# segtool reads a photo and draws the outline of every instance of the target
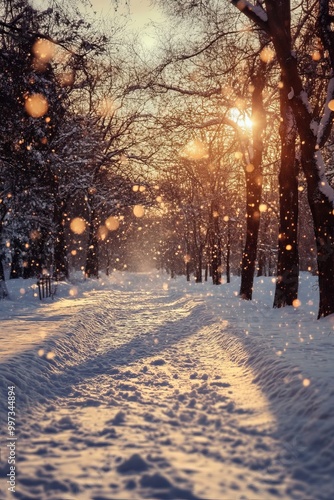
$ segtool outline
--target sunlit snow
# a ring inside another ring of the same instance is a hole
[[[9,280],[8,285],[11,298],[0,303],[1,331],[1,386],[5,394],[9,384],[16,386],[18,437],[18,498],[90,499],[94,498],[123,499],[155,498],[176,499],[311,499],[328,500],[334,487],[333,453],[334,395],[332,380],[334,324],[332,317],[316,321],[317,305],[314,276],[302,273],[299,306],[272,310],[272,278],[256,279],[253,302],[245,302],[238,297],[239,279],[216,288],[209,284],[186,283],[184,276],[174,279],[156,273],[136,274],[116,272],[109,277],[72,283],[59,283],[55,300],[38,301],[33,280]],[[11,499],[3,473],[1,483],[5,499]],[[2,460],[6,455],[6,443],[2,441]],[[2,461],[2,472],[6,472],[6,462]]]

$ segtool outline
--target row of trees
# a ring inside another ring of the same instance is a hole
[[[141,247],[152,261],[174,274],[182,272],[201,282],[203,267],[211,272],[213,284],[221,284],[223,269],[228,282],[231,270],[241,273],[240,296],[251,300],[254,275],[278,270],[274,307],[294,304],[298,294],[299,268],[314,270],[313,255],[317,255],[320,295],[319,317],[334,313],[333,243],[333,194],[326,165],[331,163],[334,86],[333,73],[333,13],[328,1],[302,2],[197,1],[163,2],[171,17],[167,35],[161,40],[164,48],[147,62],[134,46],[127,51],[120,31],[109,28],[108,37],[83,21],[78,13],[66,14],[59,8],[38,13],[24,0],[2,0],[1,48],[0,100],[3,112],[0,143],[1,235],[4,251],[11,254],[11,277],[34,275],[44,267],[68,276],[69,262],[76,266],[78,249],[84,248],[84,270],[87,276],[98,276],[98,255],[107,269],[129,265],[125,255],[140,255],[129,248]],[[82,228],[73,230],[73,220]],[[173,33],[173,18],[178,26]],[[150,207],[143,219],[144,207]]]
[[[297,20],[298,28],[294,26],[295,21],[292,17],[292,7],[289,0],[272,1],[267,0],[264,6],[258,2],[254,7],[251,3],[235,0],[231,2],[254,22],[274,48],[281,75],[280,103],[281,131],[280,208],[280,236],[278,274],[283,277],[277,285],[275,304],[280,305],[281,297],[288,290],[287,298],[297,297],[297,282],[295,277],[298,269],[297,230],[298,218],[298,184],[296,180],[296,137],[299,136],[300,163],[307,185],[308,200],[312,215],[317,249],[317,259],[320,297],[319,308],[319,317],[328,315],[334,312],[334,191],[329,184],[325,172],[325,166],[321,151],[325,146],[331,134],[334,112],[334,46],[333,7],[328,0],[321,0],[315,3],[307,2],[300,5],[300,16]],[[303,51],[299,59],[292,50],[296,47]]]
[[[1,0],[0,45],[0,103],[2,115],[0,126],[0,227],[1,250],[0,269],[1,294],[5,295],[3,259],[10,255],[11,267],[10,277],[33,277],[47,269],[68,278],[70,253],[73,237],[79,242],[81,233],[85,232],[86,260],[84,265],[87,276],[98,276],[98,239],[105,239],[107,228],[105,221],[112,216],[117,217],[125,207],[150,203],[150,191],[133,191],[134,184],[143,185],[141,164],[145,164],[150,153],[149,147],[143,152],[143,146],[133,132],[134,123],[141,132],[141,142],[145,141],[142,111],[136,103],[128,102],[124,112],[124,88],[128,85],[126,67],[113,48],[117,43],[118,32],[116,28],[109,38],[83,21],[76,11],[69,13],[58,6],[41,12],[32,8],[27,0]],[[71,219],[83,220],[81,228],[71,226]]]
[[[334,313],[333,266],[333,191],[328,181],[325,159],[329,160],[332,152],[332,129],[334,105],[333,12],[329,1],[310,2],[268,1],[263,2],[231,1],[243,13],[238,16],[229,2],[213,2],[203,0],[198,2],[179,2],[167,3],[176,15],[193,16],[197,24],[205,20],[201,32],[205,35],[192,51],[181,46],[169,54],[164,64],[160,64],[159,73],[144,86],[139,84],[137,89],[150,87],[177,92],[185,97],[207,98],[209,120],[202,119],[201,128],[222,123],[234,130],[237,146],[244,157],[246,194],[246,238],[241,267],[241,296],[251,300],[259,232],[265,165],[280,158],[279,183],[279,234],[277,280],[274,306],[292,305],[298,294],[299,254],[298,244],[299,192],[306,183],[308,202],[313,220],[320,294],[319,317]],[[249,109],[253,125],[251,134],[245,134],[228,114],[232,106]],[[249,97],[244,88],[251,89]],[[196,132],[196,123],[191,130]],[[269,131],[270,139],[265,143]],[[276,167],[272,174],[278,174]],[[270,130],[271,125],[277,133]]]

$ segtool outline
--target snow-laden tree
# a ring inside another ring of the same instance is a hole
[[[68,216],[78,209],[78,203],[84,206],[86,221],[89,228],[88,254],[96,255],[94,248],[99,230],[105,219],[120,208],[135,204],[142,195],[135,194],[132,188],[138,177],[138,170],[133,168],[135,164],[146,164],[148,154],[143,134],[134,133],[133,123],[142,121],[142,110],[136,105],[124,105],[122,89],[125,85],[122,79],[127,73],[115,59],[114,40],[107,46],[107,36],[94,31],[79,17],[72,17],[60,9],[37,12],[25,1],[3,0],[1,6],[4,17],[0,25],[2,36],[0,55],[4,62],[0,74],[0,98],[3,105],[3,119],[1,123],[1,180],[3,217],[6,233],[12,247],[12,277],[33,274],[45,267],[63,275],[68,276],[68,233],[70,226]],[[130,176],[130,167],[123,167],[130,160],[132,171]],[[103,57],[96,57],[103,52]]]
[[[314,49],[310,57],[310,65],[309,74],[305,77],[300,66],[300,58],[305,57],[305,46],[296,51],[296,39],[298,39],[298,13],[289,0],[272,1],[268,0],[263,3],[233,0],[233,4],[271,38],[281,71],[283,87],[286,91],[300,139],[301,164],[307,183],[308,199],[312,214],[316,240],[320,299],[318,317],[325,316],[334,313],[334,193],[328,182],[322,152],[331,131],[334,114],[334,44],[333,9],[328,0],[322,0],[312,4],[308,2],[300,12],[300,18],[305,16],[305,11],[312,20],[313,28],[311,34],[314,38]],[[318,91],[310,82],[313,78],[326,83],[327,90],[320,100]],[[292,14],[297,28],[292,30]],[[312,67],[312,61],[317,62],[316,67]]]
[[[2,225],[12,245],[13,268],[11,278],[23,272],[20,267],[23,263],[24,274],[28,278],[30,271],[34,274],[44,266],[50,266],[53,220],[55,214],[54,195],[57,178],[52,164],[54,152],[51,143],[61,128],[68,103],[68,93],[73,90],[75,78],[80,79],[80,87],[84,87],[84,78],[87,56],[103,51],[104,36],[94,34],[88,36],[87,25],[81,18],[72,18],[57,6],[53,9],[39,11],[35,9],[25,0],[2,0],[0,6],[1,15],[0,30],[1,34],[0,53],[1,64],[0,75],[0,99],[2,111],[0,148],[1,154],[1,182],[4,193],[2,200],[7,208],[3,210],[6,214]]]
[[[0,28],[2,34],[0,49],[1,68],[0,73],[0,97],[2,116],[0,127],[1,135],[0,146],[2,167],[1,172],[2,185],[6,195],[2,198],[3,204],[7,205],[6,217],[2,225],[11,243],[14,267],[10,277],[20,276],[18,261],[24,266],[24,273],[27,278],[32,268],[37,269],[45,259],[47,254],[36,247],[37,234],[47,236],[47,229],[49,225],[47,202],[50,178],[46,160],[49,142],[63,116],[63,101],[61,89],[57,87],[55,74],[49,63],[49,55],[45,55],[41,62],[41,39],[38,35],[40,27],[46,23],[50,13],[46,12],[39,14],[25,2],[1,2],[2,20]],[[52,43],[48,41],[48,50]],[[29,237],[33,232],[34,238]]]

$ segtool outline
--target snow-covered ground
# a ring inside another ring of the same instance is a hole
[[[331,500],[334,490],[334,317],[316,320],[317,304],[316,279],[305,272],[301,277],[300,306],[272,310],[274,285],[270,278],[257,279],[253,302],[245,302],[238,297],[239,279],[218,287],[207,284],[188,283],[182,277],[172,280],[156,273],[146,274],[115,273],[100,280],[60,284],[54,300],[39,301],[32,281],[17,280],[7,283],[12,298],[0,302],[1,461],[0,466],[1,499],[41,500],[202,499],[231,500],[238,499],[261,500],[280,499]],[[9,437],[7,425],[7,386],[15,386],[17,433]],[[8,490],[9,457],[15,458],[15,495]]]

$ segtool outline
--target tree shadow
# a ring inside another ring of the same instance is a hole
[[[281,465],[291,472],[291,477],[298,482],[308,485],[310,497],[325,500],[329,500],[328,491],[334,491],[334,409],[333,405],[334,395],[334,386],[324,387],[318,386],[316,380],[309,385],[307,380],[303,385],[304,375],[300,366],[294,365],[273,353],[269,346],[263,345],[259,338],[248,336],[231,331],[229,335],[234,337],[236,343],[241,343],[246,354],[244,366],[254,374],[253,383],[258,385],[268,402],[270,411],[276,420],[276,426],[275,437],[280,441],[282,448],[281,454],[278,458]],[[295,493],[299,499],[297,492],[290,492],[293,498]],[[229,348],[233,347],[233,343],[229,342]]]
[[[175,321],[169,321],[148,333],[136,335],[120,346],[113,348],[113,325],[110,326],[110,348],[104,352],[93,356],[77,364],[73,364],[73,358],[68,359],[72,366],[59,366],[57,358],[47,358],[47,353],[54,350],[55,346],[71,339],[73,332],[57,335],[11,357],[0,363],[0,385],[2,396],[2,402],[7,401],[7,385],[15,385],[17,393],[16,397],[21,413],[26,409],[33,409],[35,404],[42,403],[48,403],[55,399],[69,395],[75,385],[97,376],[114,374],[117,367],[129,366],[141,360],[148,359],[163,355],[165,351],[185,338],[194,335],[206,323],[211,322],[205,311],[205,306],[198,304],[190,311],[188,315]],[[106,333],[101,336],[102,343],[106,345]],[[41,356],[37,353],[43,349],[46,354]],[[74,349],[78,347],[77,343],[72,345]],[[75,324],[70,328],[75,331]],[[1,409],[6,410],[3,404]]]

